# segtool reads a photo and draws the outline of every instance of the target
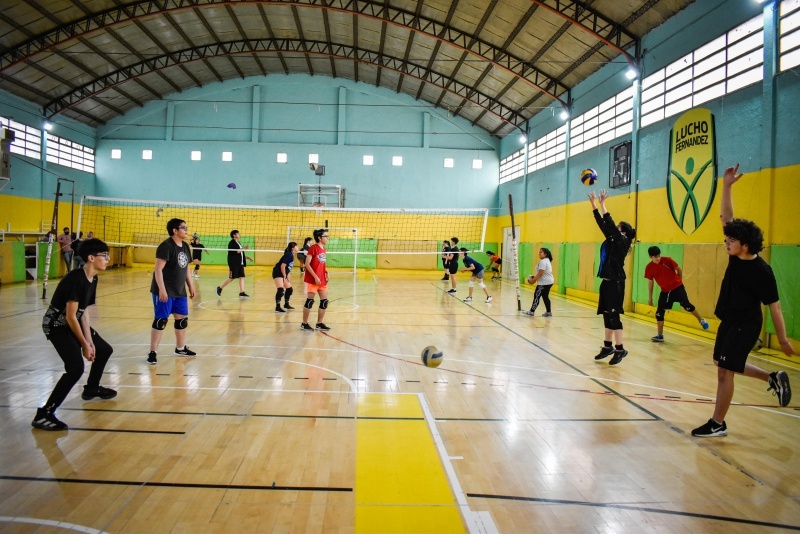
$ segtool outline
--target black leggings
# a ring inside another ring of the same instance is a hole
[[[534,299],[532,303],[530,311],[534,313],[539,304],[540,299],[544,302],[547,313],[551,312],[551,302],[549,298],[549,294],[552,284],[548,285],[537,285],[535,292]]]
[[[58,327],[51,330],[49,339],[64,363],[65,372],[58,381],[45,406],[53,410],[62,404],[71,390],[80,379],[84,371],[84,361],[80,343],[69,328]],[[95,348],[95,359],[92,363],[87,381],[87,385],[91,387],[99,386],[104,369],[114,349],[93,329],[91,330],[92,338]]]

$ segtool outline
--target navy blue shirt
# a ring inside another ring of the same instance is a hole
[[[479,262],[478,262],[466,254],[463,260],[465,268],[469,268],[469,267],[474,265],[474,269],[472,272],[472,276],[476,276],[480,272],[484,271],[484,266]]]

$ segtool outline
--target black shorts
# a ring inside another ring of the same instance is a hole
[[[690,312],[695,310],[695,306],[690,303],[685,287],[682,285],[669,292],[661,292],[658,301],[658,309],[668,310],[671,309],[674,303],[680,303],[681,307]]]
[[[731,323],[723,321],[719,326],[715,342],[713,357],[721,368],[743,374],[749,353],[754,347],[760,335],[762,326],[761,321],[754,321],[743,323]]]
[[[283,274],[280,268],[280,263],[273,268],[272,274],[272,278],[275,279],[279,278],[283,278]],[[288,277],[291,271],[288,267],[288,265],[287,264],[286,274]]]
[[[231,279],[244,278],[245,276],[244,266],[240,265],[229,265],[229,278]]]
[[[458,271],[458,263],[455,261],[451,261],[448,265],[448,270],[450,274],[456,274]]]
[[[599,290],[599,299],[598,303],[597,314],[612,313],[624,314],[623,303],[624,303],[625,285],[625,281],[607,280],[604,279],[601,283]]]

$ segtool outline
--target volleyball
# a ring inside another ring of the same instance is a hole
[[[526,283],[530,285],[534,283],[534,277],[535,276],[531,275],[527,277],[526,278]]]
[[[430,367],[438,367],[442,363],[443,359],[443,355],[441,351],[434,346],[428,346],[422,351],[421,358],[422,362],[425,366]]]
[[[597,180],[597,174],[595,170],[590,168],[587,168],[581,172],[581,176],[580,178],[582,183],[587,186],[593,186]]]

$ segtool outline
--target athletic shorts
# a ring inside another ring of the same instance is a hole
[[[624,281],[608,280],[604,279],[601,283],[599,290],[599,299],[598,303],[597,314],[612,313],[624,314],[623,303],[624,303],[625,285]]]
[[[448,263],[448,270],[450,274],[456,274],[458,271],[458,264],[456,261],[452,261]]]
[[[662,292],[659,296],[657,309],[670,310],[675,302],[680,303],[681,307],[690,312],[695,310],[695,306],[690,303],[685,287],[682,285],[669,292]]]
[[[153,299],[156,319],[166,319],[172,314],[176,314],[185,316],[189,315],[188,301],[187,297],[168,297],[167,302],[159,302],[157,294],[151,294]]]
[[[316,293],[320,291],[327,291],[327,282],[322,285],[317,285],[310,283],[306,282],[305,285],[305,292],[308,293]]]
[[[723,321],[719,326],[715,342],[713,357],[721,368],[743,374],[749,353],[754,347],[760,335],[762,326],[761,321],[754,321],[743,323],[731,323]]]
[[[240,265],[235,265],[233,266],[229,265],[229,279],[245,278],[245,273],[244,266]]]
[[[473,272],[472,277],[477,279],[480,280],[484,280],[485,270],[482,269],[481,271],[477,272],[478,273]]]

